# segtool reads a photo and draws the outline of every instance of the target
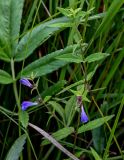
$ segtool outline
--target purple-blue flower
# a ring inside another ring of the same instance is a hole
[[[85,112],[84,109],[83,104],[81,107],[81,122],[85,123],[88,122],[88,117]]]
[[[27,101],[23,101],[21,105],[22,110],[25,111],[28,107],[38,105],[38,103],[36,102]]]
[[[20,79],[20,83],[28,87],[33,88],[33,84],[31,84],[29,80],[25,78],[21,78],[23,79]]]

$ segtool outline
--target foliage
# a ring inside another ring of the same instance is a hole
[[[124,24],[123,20],[124,16],[124,0],[106,0],[102,1],[94,0],[69,0],[65,1],[51,0],[47,1],[37,0],[33,1],[25,0],[0,0],[0,18],[1,22],[0,29],[0,115],[0,123],[1,127],[0,132],[0,159],[29,159],[52,159],[56,160],[69,158],[70,159],[104,159],[124,159],[123,152],[123,113],[122,113],[124,102],[124,71],[123,67],[124,53]],[[80,120],[82,106],[88,122],[83,124]],[[24,77],[25,82],[21,84],[18,81]],[[22,111],[22,105],[27,105],[25,111]],[[23,152],[23,146],[25,142],[25,149]]]

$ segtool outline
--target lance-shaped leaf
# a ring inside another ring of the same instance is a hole
[[[10,26],[11,24],[10,29],[11,29],[10,36],[12,40],[12,52],[13,56],[15,52],[15,48],[16,48],[18,43],[19,37],[20,28],[22,15],[24,0],[11,0],[11,5],[10,7],[11,11],[10,14],[11,12]]]
[[[66,127],[64,128],[63,128],[59,130],[56,132],[55,132],[52,134],[53,138],[57,139],[55,140],[60,140],[65,138],[71,134],[74,133],[74,128],[72,127]],[[45,139],[42,143],[42,145],[45,145],[50,144],[50,141],[46,140]]]
[[[26,135],[24,134],[25,135],[21,135],[14,143],[10,149],[5,159],[6,160],[15,160],[19,159],[20,154],[23,149],[23,145],[24,145],[26,139]]]
[[[76,101],[76,96],[72,96],[68,101],[66,104],[65,108],[65,112],[66,124],[68,127],[70,125],[74,117],[76,110],[75,111]]]
[[[17,45],[18,41],[20,28],[22,12],[24,1],[25,0],[10,0],[4,1],[6,0],[0,0],[0,59],[7,61],[10,61],[11,57],[13,57],[14,53],[15,53],[15,49]]]
[[[109,115],[111,116],[107,116],[100,118],[99,118],[90,122],[89,122],[86,124],[82,126],[78,129],[78,134],[84,132],[95,129],[95,128],[99,127],[108,121],[112,118],[113,118],[114,115]]]
[[[25,111],[20,111],[19,114],[19,119],[23,127],[26,128],[28,126],[29,116],[27,112]]]
[[[62,18],[58,18],[53,20],[47,21],[49,22],[42,23],[36,26],[27,32],[21,39],[18,45],[15,58],[16,61],[20,61],[23,60],[32,54],[35,49],[43,43],[49,38],[56,33],[60,31],[66,27],[67,26],[71,26],[66,24],[71,22],[70,21],[70,20],[64,17],[60,17]]]
[[[45,56],[33,62],[24,68],[21,74],[23,78],[24,77],[29,77],[33,72],[33,76],[34,74],[36,78],[37,77],[45,75],[54,71],[60,68],[69,63],[70,62],[66,62],[59,60],[56,59],[57,56],[60,55],[67,53],[72,53],[75,48],[75,45],[70,45],[72,46],[69,46],[63,49],[59,50],[55,51],[57,52],[52,52],[52,53]],[[79,47],[75,50],[79,50],[80,51]]]
[[[86,57],[84,61],[89,63],[101,60],[102,59],[104,59],[108,56],[110,55],[107,53],[95,53],[93,54],[92,54]]]

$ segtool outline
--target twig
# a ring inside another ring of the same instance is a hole
[[[63,152],[73,160],[80,160],[76,157],[70,152],[66,149],[58,142],[51,136],[46,132],[40,128],[30,123],[29,122],[29,126],[36,130],[38,132],[42,135],[52,143]]]

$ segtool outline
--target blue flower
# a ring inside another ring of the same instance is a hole
[[[20,83],[28,87],[33,88],[33,84],[31,84],[29,80],[25,78],[22,78],[20,81]]]
[[[38,103],[36,102],[27,101],[23,101],[21,105],[22,110],[25,111],[28,107],[38,105]]]
[[[88,122],[88,117],[85,112],[84,109],[83,104],[81,107],[81,122],[85,123]]]

